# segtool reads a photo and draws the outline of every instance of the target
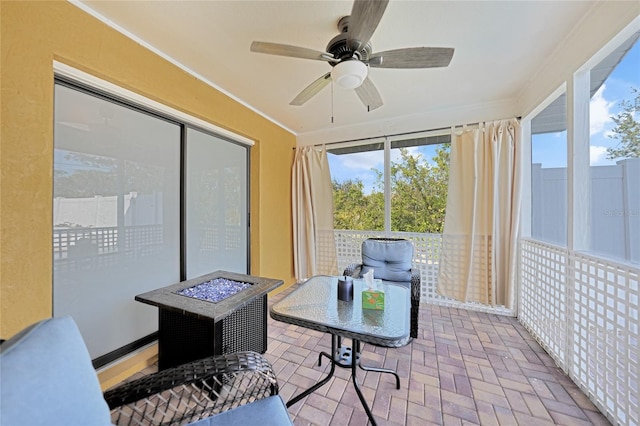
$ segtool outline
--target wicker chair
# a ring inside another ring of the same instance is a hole
[[[410,289],[411,295],[410,330],[410,335],[413,339],[418,337],[418,321],[421,286],[420,273],[412,268],[413,244],[406,239],[390,238],[369,238],[362,242],[362,254],[363,262],[358,264],[349,264],[344,271],[344,275],[359,278],[370,269],[374,269],[374,278],[378,278],[384,281],[403,285]]]
[[[158,372],[121,385],[104,393],[104,397],[111,411],[112,422],[118,425],[176,425],[187,424],[216,415],[215,424],[227,424],[231,418],[225,420],[228,410],[278,394],[278,386],[275,375],[269,362],[257,352],[240,352],[207,358]],[[232,423],[239,424],[246,423],[235,418]]]
[[[206,358],[158,372],[129,382],[103,393],[86,347],[79,330],[70,316],[42,320],[28,327],[0,345],[0,378],[1,424],[41,426],[55,424],[105,426],[115,424],[138,425],[177,425],[190,424],[194,426],[235,425],[259,424],[263,426],[292,425],[285,403],[278,394],[278,384],[270,364],[263,356],[255,352],[241,352]]]

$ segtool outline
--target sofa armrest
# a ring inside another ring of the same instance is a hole
[[[49,425],[53,423],[68,425],[111,425],[109,409],[104,400],[98,379],[89,354],[76,323],[69,315],[56,318],[49,318],[33,324],[15,335],[0,346],[0,425]]]
[[[275,375],[269,362],[261,354],[248,351],[210,357],[158,372],[121,385],[104,393],[104,397],[111,411],[112,421],[116,424],[181,424],[193,422],[247,403],[278,394],[278,386]]]

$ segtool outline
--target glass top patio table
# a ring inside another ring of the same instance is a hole
[[[381,346],[392,347],[402,347],[410,342],[410,297],[409,290],[403,286],[392,284],[384,284],[385,300],[384,310],[363,309],[361,293],[367,287],[362,279],[354,279],[354,294],[353,301],[339,301],[337,295],[338,276],[314,276],[270,308],[271,317],[276,320],[331,334]]]

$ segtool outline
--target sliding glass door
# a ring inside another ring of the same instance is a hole
[[[155,309],[134,301],[134,295],[180,281],[179,247],[180,211],[180,126],[58,83],[55,87],[53,246],[54,266],[54,314],[58,316],[70,314],[78,324],[92,357],[96,358],[157,331],[157,314]]]
[[[209,133],[188,124],[65,80],[57,80],[55,87],[53,237],[53,312],[55,316],[71,315],[78,325],[96,366],[101,366],[153,340],[158,327],[157,309],[134,300],[135,295],[218,270],[248,273],[248,179],[249,147]]]
[[[186,274],[189,279],[217,270],[224,270],[246,274],[248,269],[247,248],[247,148],[212,135],[191,128],[187,130],[186,160]]]

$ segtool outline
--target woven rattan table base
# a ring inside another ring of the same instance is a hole
[[[215,322],[209,319],[203,319],[166,309],[159,309],[159,359],[158,368],[162,370],[213,355],[229,354],[241,351],[253,351],[265,354],[267,347],[267,296],[263,295],[236,311],[222,320]]]

